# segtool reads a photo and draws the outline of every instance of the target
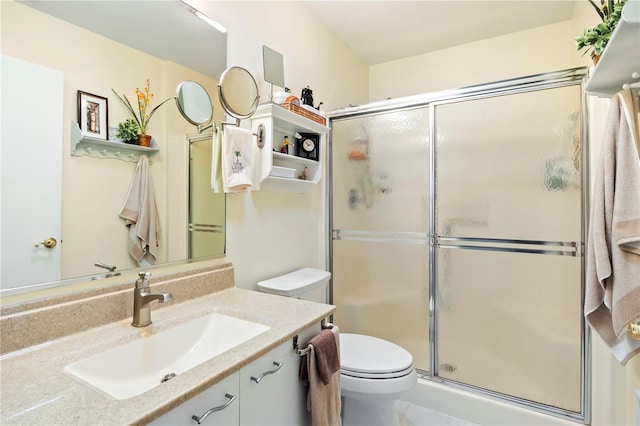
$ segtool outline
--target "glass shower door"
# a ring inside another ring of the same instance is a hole
[[[435,140],[436,242],[435,261],[437,343],[436,376],[487,390],[575,412],[581,412],[582,349],[583,320],[581,315],[583,226],[582,202],[581,87],[574,85],[543,90],[435,105]]]
[[[429,370],[429,296],[428,292],[429,260],[428,234],[429,222],[429,108],[419,108],[337,120],[332,121],[332,256],[333,302],[338,307],[333,320],[342,327],[340,331],[367,334],[388,340],[405,348],[412,353],[416,367]]]

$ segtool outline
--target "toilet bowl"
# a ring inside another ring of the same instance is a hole
[[[342,416],[343,426],[360,425],[398,425],[398,417],[393,406],[394,400],[399,398],[416,384],[417,376],[413,363],[413,357],[407,350],[391,342],[376,337],[349,333],[340,333],[340,345]],[[327,285],[331,276],[329,272],[311,268],[306,268],[285,275],[258,282],[259,291],[323,303],[326,303]]]
[[[340,333],[341,383],[341,391],[343,399],[343,409],[342,416],[344,425],[397,425],[399,420],[393,405],[394,400],[399,399],[416,384],[417,378],[412,355],[401,347],[385,340],[370,336],[346,333]]]

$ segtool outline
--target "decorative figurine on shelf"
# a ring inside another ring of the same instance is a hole
[[[303,180],[307,180],[307,167],[305,166],[303,170],[298,177],[298,179]]]
[[[280,149],[280,152],[285,154],[289,154],[289,146],[292,146],[293,148],[293,145],[289,140],[288,136],[284,136],[284,139]]]
[[[303,88],[301,94],[301,100],[303,105],[308,105],[312,107],[313,107],[313,95],[312,97],[313,92],[307,85],[306,88]]]
[[[317,107],[314,107],[313,100],[313,91],[308,87],[310,86],[306,86],[306,88],[303,88],[302,91],[301,95],[302,105],[308,105],[313,108],[314,108],[319,111],[321,104],[322,106],[323,102],[320,102]]]

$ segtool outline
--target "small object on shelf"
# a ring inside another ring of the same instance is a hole
[[[301,97],[302,101],[302,106],[308,105],[311,109],[314,109],[319,110],[321,105],[324,103],[320,102],[317,107],[314,107],[314,105],[312,93],[313,93],[309,86],[305,86],[307,87],[302,89]]]
[[[151,139],[152,139],[151,135],[144,134],[140,134],[139,136],[138,134],[138,145],[145,147],[147,147],[151,146]]]
[[[290,154],[289,150],[293,148],[289,148],[289,147],[293,147],[293,145],[290,141],[288,137],[285,134],[283,142],[280,149],[280,152],[286,154]]]
[[[285,99],[283,103],[289,103],[300,106],[300,99],[295,96],[291,95],[286,98]]]
[[[128,144],[135,144],[138,138],[139,130],[137,123],[134,119],[131,118],[119,123],[115,134],[116,139]]]
[[[367,156],[365,152],[361,151],[352,151],[350,152],[349,153],[349,160],[367,160]]]
[[[319,161],[319,135],[312,133],[300,133],[301,137],[298,141],[296,145],[297,149],[297,156],[308,159],[312,160]]]
[[[290,102],[286,102],[280,106],[288,110],[304,117],[312,120],[322,125],[326,125],[326,118],[318,114],[308,110],[304,108],[298,104]]]
[[[307,84],[307,86],[306,87],[302,89],[301,96],[302,104],[305,105],[309,105],[313,107],[313,98],[312,94],[314,94]]]
[[[292,168],[285,167],[273,166],[270,172],[269,176],[275,177],[288,178],[294,178],[294,177],[296,170]]]
[[[298,177],[298,179],[302,180],[306,180],[307,178],[307,168],[306,165]]]

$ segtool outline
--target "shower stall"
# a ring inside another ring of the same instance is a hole
[[[397,343],[411,352],[422,379],[555,416],[581,422],[589,421],[587,333],[582,313],[587,184],[585,101],[582,89],[586,70],[574,69],[371,104],[330,113],[330,268],[332,273],[331,298],[337,309],[334,319],[342,331],[372,335]]]

